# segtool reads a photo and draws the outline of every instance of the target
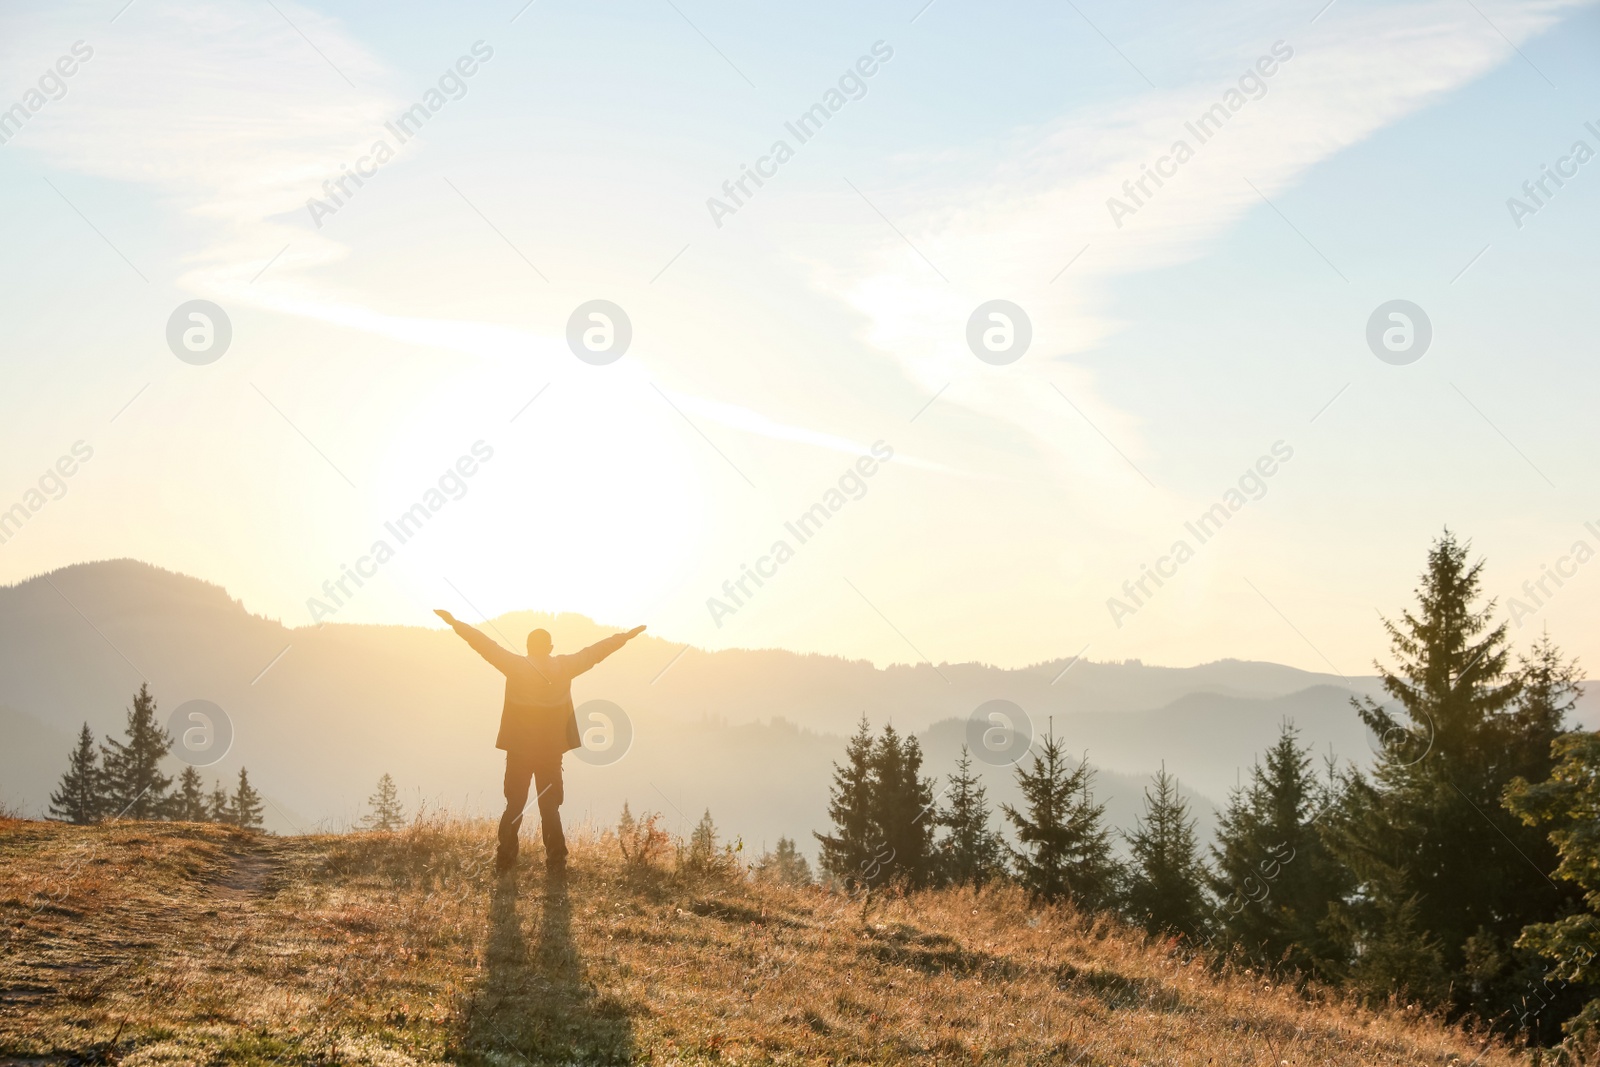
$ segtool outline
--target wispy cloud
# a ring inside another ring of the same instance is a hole
[[[96,34],[69,10],[53,8],[9,15],[13,48],[33,53],[79,38],[89,39],[97,54],[78,73],[66,98],[12,144],[63,170],[145,186],[178,216],[191,220],[199,236],[181,285],[212,297],[239,295],[267,259],[292,243],[272,275],[282,285],[298,271],[337,260],[347,251],[304,224],[306,200],[346,162],[365,152],[399,103],[387,89],[393,75],[335,19],[284,0],[274,7],[227,1],[197,6],[146,0]]]
[[[691,395],[674,393],[672,398],[687,413],[709,419],[729,428],[780,441],[802,444],[854,456],[869,454],[872,445],[836,435],[783,423],[751,409],[737,405]],[[962,475],[960,471],[942,464],[897,452],[895,459],[896,464],[947,474]]]
[[[906,161],[906,187],[882,192],[907,240],[874,226],[853,263],[816,272],[817,287],[854,307],[863,318],[865,340],[894,360],[913,383],[947,402],[1020,427],[1073,473],[1073,483],[1108,489],[1136,487],[1139,476],[1111,450],[1083,450],[1081,426],[1064,417],[1055,383],[1095,426],[1138,461],[1148,450],[1140,421],[1098,396],[1089,373],[1062,358],[1094,349],[1120,328],[1107,312],[1106,292],[1116,278],[1192,261],[1248,212],[1304,178],[1318,164],[1506,62],[1521,62],[1515,47],[1549,28],[1577,3],[1553,0],[1496,10],[1493,28],[1468,4],[1437,2],[1343,9],[1285,41],[1294,58],[1279,64],[1263,95],[1230,114],[1221,132],[1202,145],[1185,126],[1217,101],[1274,41],[1262,38],[1217,67],[1230,73],[1172,90],[1143,92],[1119,104],[1070,115],[1016,145],[986,179],[954,183],[939,179],[959,166],[942,157]],[[966,316],[979,304],[998,295],[1021,302],[1033,319],[1035,344],[1026,358],[1000,372],[978,365],[963,343]],[[1172,148],[1177,139],[1187,140],[1195,155],[1117,226],[1106,204]],[[937,264],[948,282],[927,268],[920,255]],[[1343,284],[1330,269],[1329,285]]]

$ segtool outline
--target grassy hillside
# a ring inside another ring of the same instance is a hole
[[[185,824],[117,824],[92,828],[0,821],[0,901],[5,939],[0,961],[0,1061],[147,1064],[471,1063],[501,1066],[566,1062],[1226,1064],[1506,1064],[1518,1059],[1425,1018],[1305,999],[1248,973],[1212,974],[1205,962],[1062,909],[1030,909],[1016,893],[941,892],[863,902],[809,890],[627,867],[612,835],[581,835],[567,892],[548,886],[536,867],[497,882],[490,870],[491,828],[436,819],[397,834],[278,838]]]

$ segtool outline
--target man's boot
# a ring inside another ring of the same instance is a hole
[[[518,813],[514,818],[510,812],[501,821],[499,830],[495,866],[497,873],[504,874],[516,868],[519,849],[518,835],[521,819]]]

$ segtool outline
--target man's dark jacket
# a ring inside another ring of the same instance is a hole
[[[549,756],[582,747],[570,690],[572,679],[587,671],[626,643],[628,634],[617,634],[570,655],[522,656],[509,651],[473,627],[457,620],[452,627],[472,648],[506,677],[505,697],[496,748],[512,752]]]

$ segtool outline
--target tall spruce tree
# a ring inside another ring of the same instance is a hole
[[[1128,914],[1151,934],[1193,931],[1201,920],[1204,907],[1203,888],[1206,872],[1198,853],[1194,820],[1189,814],[1188,805],[1179,792],[1176,779],[1167,773],[1163,764],[1144,794],[1145,814],[1137,819],[1135,831],[1125,836],[1132,850],[1124,899]]]
[[[1573,906],[1572,893],[1554,886],[1544,873],[1556,867],[1556,852],[1542,832],[1525,825],[1501,806],[1502,793],[1514,778],[1542,781],[1550,776],[1550,744],[1561,735],[1564,711],[1530,672],[1510,673],[1505,623],[1494,625],[1495,602],[1479,604],[1483,562],[1469,562],[1469,547],[1447,530],[1433,545],[1417,591],[1417,609],[1385,622],[1396,667],[1377,666],[1394,711],[1369,699],[1352,703],[1381,745],[1371,776],[1351,774],[1327,826],[1327,843],[1353,877],[1353,890],[1339,912],[1353,982],[1379,996],[1394,990],[1455,1013],[1469,1011],[1505,1026],[1539,963],[1515,944],[1524,926],[1553,918]]]
[[[367,803],[370,810],[363,818],[361,824],[364,828],[384,832],[392,832],[404,826],[404,810],[399,800],[397,788],[390,774],[384,773],[378,781],[375,792],[369,797]]]
[[[933,877],[933,782],[921,776],[922,750],[914,737],[903,737],[888,724],[875,742],[864,714],[855,735],[849,740],[843,764],[835,764],[829,811],[834,826],[832,834],[814,834],[821,845],[820,869],[850,892],[895,881],[913,887],[928,885]]]
[[[921,888],[931,883],[934,874],[933,839],[936,818],[932,780],[921,776],[922,757],[919,743],[913,735],[900,736],[892,725],[886,725],[873,749],[871,783],[871,808],[875,837],[882,843],[889,858],[884,862],[889,877],[911,888]]]
[[[228,798],[225,822],[246,829],[261,828],[264,824],[264,806],[259,792],[250,785],[246,768],[241,767],[234,793]]]
[[[104,799],[102,791],[102,779],[93,737],[88,725],[83,723],[77,744],[69,757],[69,767],[63,775],[57,790],[50,795],[49,812],[55,819],[82,825],[99,821],[104,816]]]
[[[813,833],[820,845],[819,865],[822,872],[850,890],[869,884],[882,843],[874,840],[873,795],[873,742],[869,722],[863,713],[856,734],[848,741],[843,764],[835,764],[828,812],[833,824],[833,834]]]
[[[1332,800],[1333,778],[1320,779],[1314,772],[1310,746],[1300,746],[1295,726],[1285,721],[1278,741],[1252,769],[1249,782],[1231,794],[1212,848],[1213,871],[1207,882],[1218,903],[1213,913],[1218,935],[1258,966],[1286,967],[1307,975],[1325,973],[1338,955],[1338,945],[1327,931],[1330,907],[1348,891],[1348,875],[1329,853],[1316,823]]]
[[[1095,803],[1091,791],[1093,774],[1086,757],[1075,766],[1070,766],[1052,728],[1032,758],[1031,768],[1016,767],[1016,779],[1023,798],[1023,810],[1007,804],[1001,807],[1014,828],[1021,848],[1010,850],[1020,882],[1036,900],[1052,901],[1068,899],[1084,910],[1100,910],[1115,902],[1121,870],[1112,858],[1110,833],[1103,825],[1105,805]]]
[[[171,799],[169,809],[169,817],[176,821],[199,822],[211,821],[211,812],[203,786],[203,780],[198,770],[193,766],[186,766],[180,777],[178,790]]]
[[[972,772],[969,749],[963,744],[955,773],[950,776],[945,805],[938,811],[937,822],[945,831],[937,846],[937,863],[940,880],[952,884],[980,887],[1004,872],[1004,843],[991,826],[991,813],[981,779]]]
[[[125,743],[110,737],[102,748],[103,788],[107,813],[115,818],[146,820],[161,818],[168,810],[168,791],[173,783],[171,777],[161,773],[160,766],[173,744],[170,734],[155,720],[156,702],[146,683],[142,683],[128,712]]]

